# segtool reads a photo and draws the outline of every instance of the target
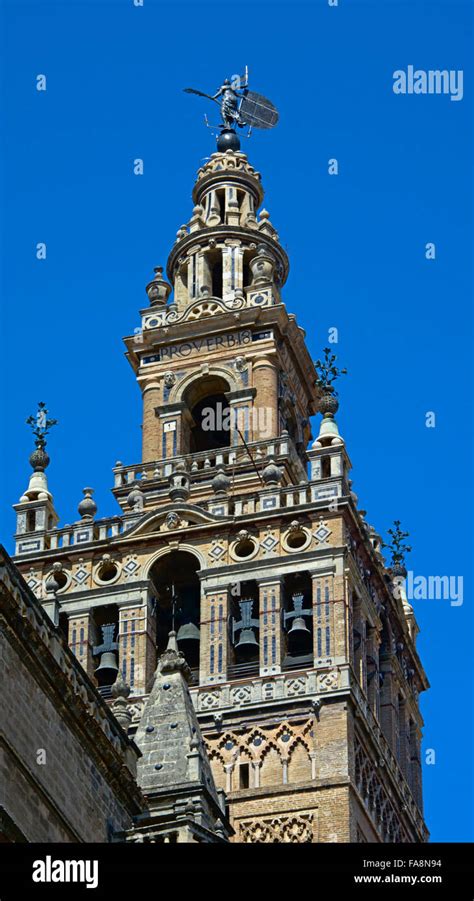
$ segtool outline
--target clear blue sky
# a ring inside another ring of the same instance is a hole
[[[194,172],[215,147],[202,121],[207,102],[181,93],[188,84],[210,91],[248,63],[254,89],[269,96],[281,111],[281,122],[272,133],[256,133],[243,147],[263,176],[267,207],[292,261],[284,301],[305,328],[311,352],[318,357],[331,326],[340,329],[339,358],[351,373],[342,381],[339,423],[353,462],[354,487],[370,521],[382,532],[398,517],[410,532],[413,549],[409,562],[416,574],[465,576],[463,607],[451,607],[448,601],[419,601],[413,604],[422,630],[418,646],[432,685],[421,705],[425,719],[425,747],[436,750],[436,765],[424,768],[426,815],[433,840],[472,840],[472,603],[470,585],[472,513],[471,418],[466,387],[470,385],[472,204],[469,63],[472,3],[341,0],[337,9],[321,2],[164,3],[148,0],[138,9],[131,0],[9,1],[1,4],[3,137],[1,155],[4,216],[2,228],[3,432],[1,535],[9,551],[15,522],[11,508],[27,485],[32,440],[24,421],[42,399],[60,421],[51,438],[49,481],[62,524],[74,521],[83,486],[95,486],[100,517],[117,512],[110,491],[114,461],[139,462],[141,398],[120,339],[139,325],[137,310],[148,304],[144,289],[155,265],[164,264],[178,227],[190,217]],[[395,96],[391,73],[412,64],[418,69],[464,69],[465,96],[459,103],[446,96]],[[34,83],[39,72],[47,75],[47,92],[38,94]],[[329,178],[326,161],[336,156],[341,174]],[[47,261],[35,259],[35,244],[47,242]],[[437,260],[425,260],[425,243],[436,242]],[[144,176],[132,175],[132,160],[144,159]],[[425,428],[425,412],[436,412],[436,429]]]

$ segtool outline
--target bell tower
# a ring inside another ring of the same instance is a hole
[[[305,342],[305,333],[283,301],[290,263],[265,207],[261,176],[241,150],[231,120],[237,109],[225,85],[225,116],[216,151],[197,172],[189,221],[180,226],[165,268],[158,267],[146,289],[148,304],[140,311],[141,323],[124,343],[143,398],[142,455],[136,464],[115,463],[113,492],[120,513],[97,521],[90,488],[79,506],[80,522],[59,528],[53,513],[38,548],[19,544],[16,563],[31,578],[38,596],[46,605],[48,577],[59,568],[65,577],[56,595],[73,650],[109,699],[116,671],[129,690],[132,734],[145,735],[140,719],[171,632],[189,670],[189,690],[219,797],[226,795],[234,842],[426,841],[427,833],[422,813],[419,693],[429,687],[416,648],[417,627],[413,611],[400,589],[401,558],[386,564],[379,535],[366,520],[350,481],[351,460],[336,421],[338,398],[333,382],[337,370],[330,352],[315,366]],[[51,503],[45,490],[21,499],[19,513],[38,503]],[[170,787],[174,775],[165,756],[160,762],[160,778]],[[311,434],[311,418],[323,414],[316,437]]]
[[[259,210],[264,198],[260,175],[240,151],[215,152],[199,172],[193,192],[194,205],[189,223],[181,226],[167,262],[167,282],[160,267],[147,288],[150,306],[141,311],[141,330],[127,341],[128,354],[143,394],[143,463],[222,446],[233,447],[264,438],[275,438],[287,432],[301,450],[306,444],[310,434],[309,419],[316,409],[317,395],[314,386],[314,368],[304,343],[304,333],[281,303],[281,291],[288,277],[288,259],[266,209]]]

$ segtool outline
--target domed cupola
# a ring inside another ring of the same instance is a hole
[[[229,310],[245,306],[269,306],[280,302],[280,289],[287,279],[289,266],[287,255],[279,243],[278,236],[265,209],[258,213],[264,197],[260,174],[249,162],[246,155],[239,151],[215,152],[198,172],[192,196],[194,203],[191,219],[178,230],[176,242],[169,256],[166,273],[174,289],[174,307],[180,313],[196,302],[220,300]]]

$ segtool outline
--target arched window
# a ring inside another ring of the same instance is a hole
[[[188,437],[189,453],[214,450],[223,447],[230,446],[231,430],[231,411],[225,394],[231,389],[228,382],[220,376],[209,375],[193,381],[185,393],[184,400],[191,415],[191,424]]]
[[[173,551],[158,560],[150,570],[150,578],[156,593],[155,609],[157,632],[157,654],[161,655],[167,646],[169,634],[174,623],[179,648],[185,656],[187,662],[192,669],[197,669],[199,665],[200,631],[200,584],[198,574],[199,562],[193,554],[183,551]]]

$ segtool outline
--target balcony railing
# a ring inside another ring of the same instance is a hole
[[[233,467],[249,463],[252,465],[248,452],[244,446],[239,445],[232,447],[224,447],[209,451],[177,456],[171,460],[163,459],[150,463],[125,466],[121,464],[114,467],[115,483],[115,488],[127,487],[136,481],[144,482],[149,481],[158,482],[167,481],[168,477],[178,464],[184,465],[189,474],[210,472],[218,467]],[[288,435],[267,441],[252,442],[247,445],[254,461],[258,464],[269,458],[280,458],[287,460],[292,456],[296,457],[296,451],[294,445]]]

